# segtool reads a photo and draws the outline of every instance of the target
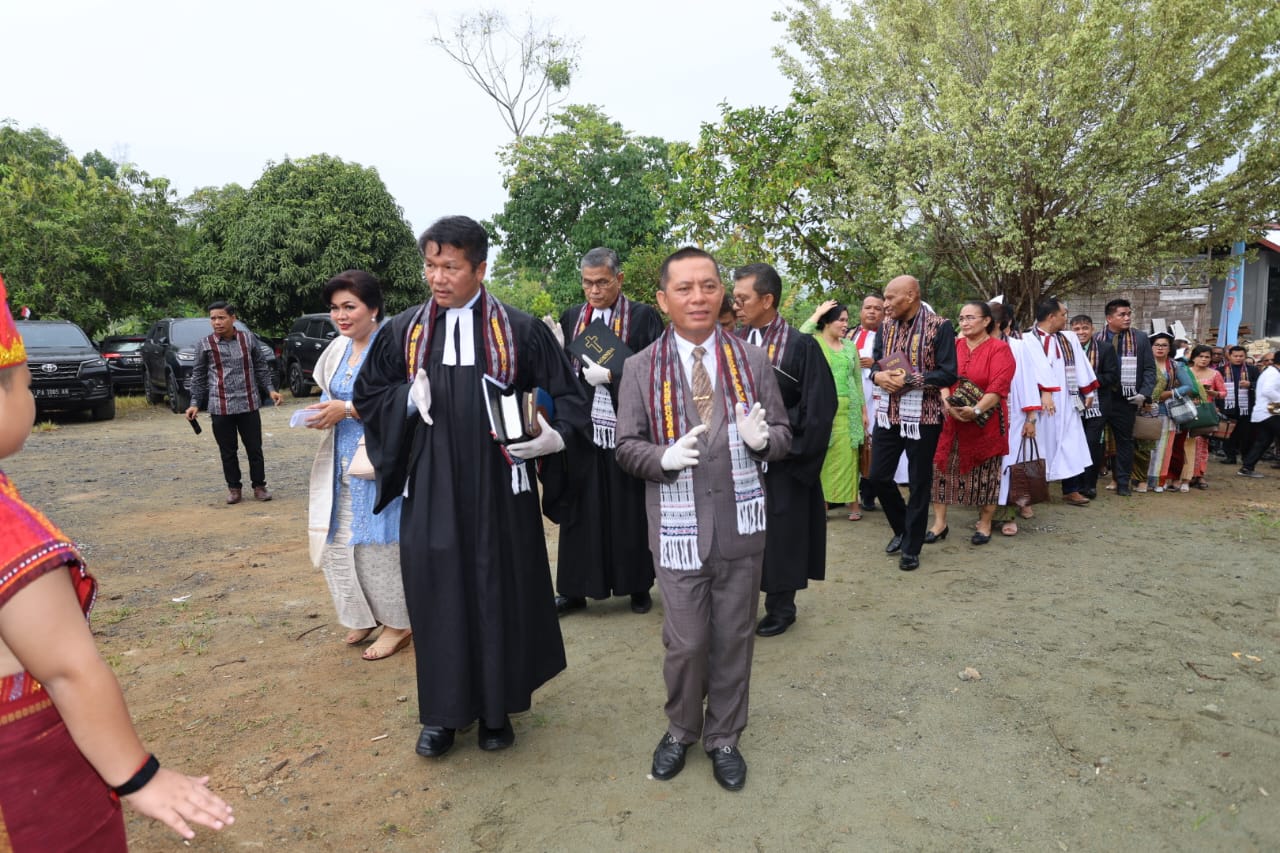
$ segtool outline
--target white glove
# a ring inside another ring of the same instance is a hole
[[[708,430],[707,424],[698,424],[664,451],[660,464],[664,471],[679,471],[697,465],[700,452],[697,448],[697,437]]]
[[[409,396],[413,402],[417,411],[425,423],[432,425],[433,421],[429,413],[431,402],[431,393],[428,377],[424,369],[420,368],[417,373],[415,378],[410,387]]]
[[[536,417],[541,429],[539,435],[527,441],[508,445],[507,449],[510,454],[521,459],[531,459],[553,454],[562,451],[566,445],[560,433],[549,425],[540,412]]]
[[[594,387],[610,383],[611,381],[611,372],[606,368],[600,366],[588,358],[582,357],[585,364],[581,372],[583,377],[588,383]]]
[[[1135,395],[1128,397],[1128,402],[1139,408],[1142,407],[1146,400],[1145,396],[1141,394],[1135,394]]]
[[[559,344],[563,348],[565,344],[563,330],[559,323],[555,321],[551,315],[544,315],[542,319],[543,323],[548,327]]]
[[[735,418],[739,435],[743,442],[753,450],[758,452],[764,450],[769,442],[768,425],[765,418],[766,412],[757,400],[748,413],[739,411]]]

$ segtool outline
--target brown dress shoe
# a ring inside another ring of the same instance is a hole
[[[1074,506],[1085,506],[1090,503],[1089,499],[1078,492],[1075,492],[1064,495],[1062,499],[1063,502]]]
[[[229,504],[236,504],[242,501],[242,489],[238,488],[229,488],[226,502]]]
[[[261,501],[270,501],[272,496],[268,489],[264,486],[255,486],[253,489],[254,499]]]

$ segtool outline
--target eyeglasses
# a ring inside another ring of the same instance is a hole
[[[584,291],[605,291],[615,284],[613,279],[604,280],[584,281],[582,285]]]
[[[959,322],[968,322],[984,320],[986,318],[981,315],[961,315],[957,318]]]

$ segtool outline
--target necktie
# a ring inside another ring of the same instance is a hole
[[[712,388],[710,379],[702,360],[707,351],[702,347],[695,347],[692,352],[693,361],[692,370],[692,378],[694,401],[701,419],[702,423],[709,425],[712,417]]]

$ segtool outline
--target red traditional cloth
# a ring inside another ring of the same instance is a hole
[[[982,427],[975,422],[962,422],[950,417],[944,418],[943,427],[934,459],[935,467],[946,468],[953,441],[958,444],[959,458],[959,473],[964,476],[975,466],[995,456],[1003,456],[1008,453],[1008,420],[1007,399],[1017,365],[1007,342],[991,337],[971,351],[965,338],[958,338],[956,345],[958,378],[971,380],[986,393],[998,393],[1000,411]],[[955,386],[948,390],[948,395],[954,392]]]
[[[0,676],[0,851],[125,851],[126,838],[119,800],[78,750],[44,687],[26,671]],[[53,571],[69,569],[81,610],[87,615],[95,600],[96,582],[88,573],[77,549],[43,514],[23,501],[8,478],[0,471],[0,608],[7,607],[15,595],[34,579]]]

